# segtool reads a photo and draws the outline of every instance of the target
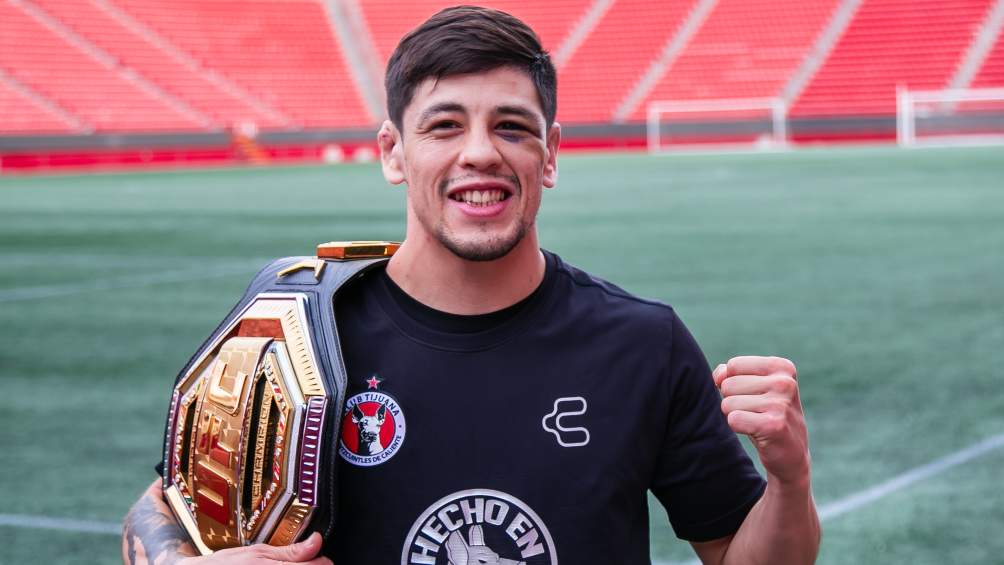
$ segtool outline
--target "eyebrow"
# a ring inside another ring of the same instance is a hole
[[[455,102],[440,102],[424,110],[419,117],[418,124],[420,128],[429,120],[436,115],[442,113],[459,112],[464,113],[465,111],[464,107],[460,104]]]
[[[541,116],[537,113],[523,106],[505,105],[495,107],[494,111],[499,114],[505,114],[516,115],[528,120],[539,126],[541,122],[540,120]]]

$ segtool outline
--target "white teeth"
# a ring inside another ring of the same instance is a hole
[[[457,194],[454,198],[469,204],[481,205],[492,204],[499,202],[504,198],[504,192],[501,190],[469,190]]]

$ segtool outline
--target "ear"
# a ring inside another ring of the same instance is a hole
[[[558,179],[557,158],[557,154],[561,136],[561,127],[558,122],[554,122],[548,130],[546,139],[547,155],[543,173],[542,184],[545,188],[553,188],[556,184]]]
[[[402,136],[394,124],[389,120],[385,120],[378,133],[377,140],[379,148],[383,174],[388,183],[396,185],[406,182],[403,153]]]
[[[448,556],[450,563],[463,564],[467,563],[469,554],[468,547],[462,536],[455,530],[449,537],[446,544]]]
[[[378,421],[382,423],[385,419],[386,410],[386,406],[383,404],[381,404],[376,413],[376,414]]]
[[[352,419],[353,423],[358,424],[365,416],[363,412],[359,409],[358,404],[352,408]]]

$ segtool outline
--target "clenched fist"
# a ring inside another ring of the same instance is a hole
[[[731,428],[736,432],[750,437],[768,474],[783,484],[802,485],[809,483],[810,466],[806,425],[799,396],[796,367],[788,358],[745,356],[732,358],[725,364],[718,365],[713,373],[713,378],[723,397],[721,407]]]

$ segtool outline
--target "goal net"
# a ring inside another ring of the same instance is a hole
[[[897,91],[897,137],[899,145],[904,147],[927,146],[998,144],[1004,143],[1004,88],[982,89],[960,89],[933,91],[912,91],[902,88]]]
[[[781,99],[765,98],[761,99],[725,99],[682,101],[658,101],[650,103],[647,108],[647,144],[650,152],[657,153],[676,151],[750,151],[777,150],[785,147],[787,142],[786,106]]]

